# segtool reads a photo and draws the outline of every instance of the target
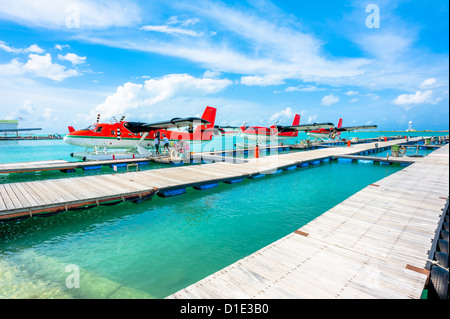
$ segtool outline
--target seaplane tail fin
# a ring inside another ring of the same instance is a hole
[[[209,128],[214,128],[216,113],[216,108],[211,107],[207,106],[201,118],[210,122],[210,124],[207,124],[206,127]]]
[[[204,140],[211,140],[213,136],[214,128],[216,113],[216,108],[211,107],[207,106],[201,118],[209,122],[209,124],[197,126],[195,130],[194,135],[199,134],[201,134],[201,139]]]
[[[341,128],[342,126],[342,118],[340,118],[338,124],[337,128]],[[341,131],[339,131],[336,133],[339,137],[341,135]]]
[[[292,125],[299,125],[300,121],[300,115],[298,114],[296,114],[293,122]]]
[[[72,126],[68,126],[69,133],[71,133],[75,131],[74,127]]]

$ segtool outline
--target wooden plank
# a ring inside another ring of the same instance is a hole
[[[17,188],[18,188],[23,195],[24,196],[25,196],[31,207],[32,206],[38,206],[39,204],[32,195],[28,192],[23,183],[16,183]]]
[[[23,208],[23,206],[22,204],[15,194],[10,185],[11,184],[4,184],[4,188],[11,201],[14,206],[15,209],[19,208]]]
[[[78,198],[64,188],[62,183],[59,182],[59,180],[47,180],[46,182],[50,188],[51,187],[62,199],[63,197],[64,202],[76,201]]]
[[[105,188],[85,178],[75,178],[70,182],[72,183],[74,187],[74,191],[79,191],[81,190],[82,192],[87,191],[90,195],[85,199],[96,199],[104,197],[111,196],[112,194],[111,190]]]
[[[38,203],[38,207],[48,205],[52,203],[52,202],[41,189],[37,187],[35,182],[25,182],[24,184],[23,182],[23,186],[30,194],[30,196],[33,196],[34,200]]]
[[[0,215],[2,210],[3,211],[7,209],[7,207],[4,201],[3,200],[2,194],[0,191]]]
[[[5,185],[0,184],[0,193],[2,197],[4,205],[5,206],[7,210],[11,210],[15,208],[15,206],[9,196],[7,192],[6,193]]]
[[[57,192],[57,190],[45,181],[34,181],[36,182],[32,182],[36,187],[33,189],[39,189],[40,193],[44,193],[46,198],[47,198],[51,201],[52,205],[56,204],[60,204],[65,202],[64,198]]]
[[[32,206],[25,196],[22,193],[17,185],[18,184],[12,183],[10,184],[8,184],[11,188],[14,193],[20,202],[23,208],[24,207],[28,207]]]

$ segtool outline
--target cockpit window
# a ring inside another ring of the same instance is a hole
[[[84,129],[85,130],[93,131],[96,127],[96,125],[90,125],[90,126]]]
[[[95,132],[100,133],[101,132],[103,127],[101,126],[97,127],[97,129],[95,131]]]

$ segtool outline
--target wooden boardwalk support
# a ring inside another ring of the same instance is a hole
[[[426,267],[429,249],[449,194],[449,146],[447,145],[427,156],[423,161],[417,162],[402,170],[368,186],[307,224],[275,242],[221,270],[167,297],[171,299],[218,298],[365,298],[420,298],[428,273]]]

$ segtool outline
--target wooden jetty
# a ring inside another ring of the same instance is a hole
[[[19,173],[27,172],[46,171],[56,170],[67,171],[78,169],[100,168],[102,166],[109,166],[125,164],[131,164],[142,163],[152,161],[158,163],[170,163],[170,157],[162,155],[164,156],[154,156],[142,158],[109,160],[87,161],[74,161],[58,160],[36,161],[13,163],[8,163],[0,164],[0,174]]]
[[[396,173],[368,186],[307,224],[275,242],[190,286],[167,297],[169,299],[222,298],[362,298],[366,299],[381,298],[420,298],[428,276],[427,264],[430,249],[443,209],[447,204],[449,193],[449,146],[446,145],[419,161]]]
[[[383,157],[370,156],[362,155],[338,155],[334,158],[341,159],[350,159],[350,160],[375,162],[390,163],[411,164],[416,162],[421,161],[425,158],[423,157],[415,157],[407,156],[395,157],[391,156]]]
[[[377,143],[359,144],[347,147],[328,148],[248,159],[244,161],[229,161],[224,157],[217,158],[215,163],[203,165],[190,165],[144,171],[115,174],[108,174],[14,183],[0,184],[0,219],[6,219],[53,213],[97,205],[109,205],[127,200],[137,202],[150,198],[157,193],[163,194],[168,191],[177,190],[189,187],[196,187],[224,182],[230,182],[240,179],[275,173],[279,170],[304,163],[323,161],[338,155],[350,154],[379,147],[386,147],[406,141],[400,138],[399,140]],[[57,165],[66,165],[63,163],[53,163]]]

